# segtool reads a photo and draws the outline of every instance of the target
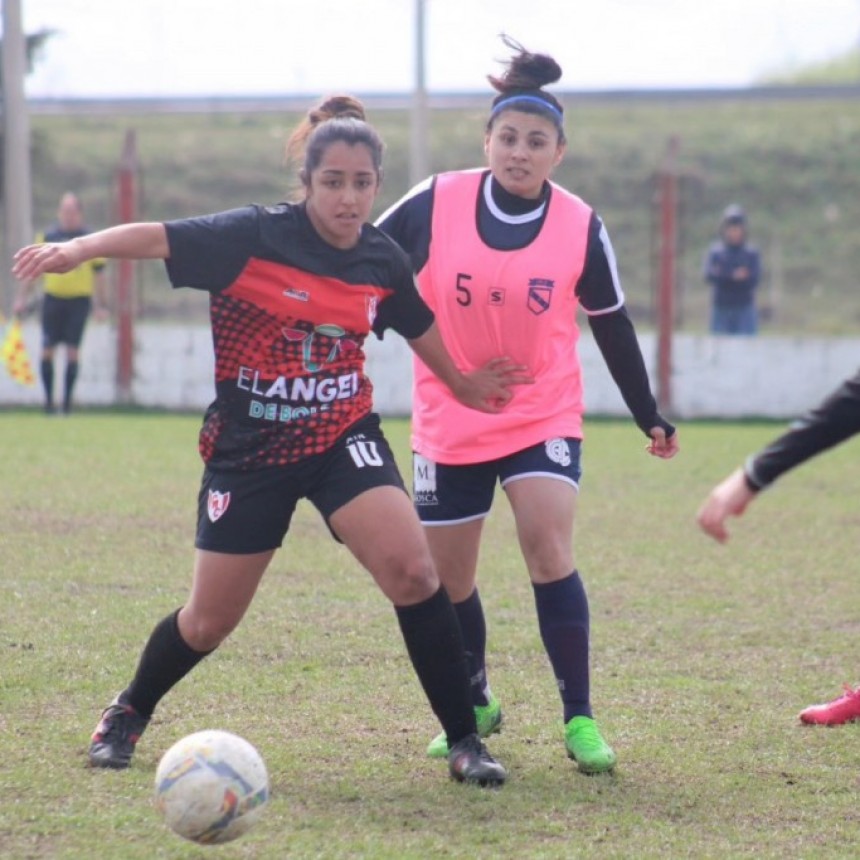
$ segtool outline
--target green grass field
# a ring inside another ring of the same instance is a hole
[[[94,772],[85,766],[87,741],[101,709],[129,678],[152,624],[182,603],[189,579],[196,493],[201,466],[195,450],[198,416],[83,413],[62,420],[24,411],[0,414],[2,517],[0,521],[0,855],[4,858],[273,858],[855,857],[860,836],[860,725],[821,730],[799,727],[795,715],[802,706],[835,696],[843,681],[858,682],[860,471],[855,441],[788,475],[735,524],[733,544],[717,547],[696,530],[694,512],[709,487],[780,428],[772,424],[692,424],[681,427],[682,454],[669,463],[651,460],[633,423],[589,421],[576,545],[592,608],[594,706],[620,761],[614,777],[580,776],[564,755],[558,695],[539,639],[529,584],[516,550],[510,513],[501,497],[487,525],[481,580],[489,625],[491,682],[505,709],[505,729],[490,745],[511,771],[508,786],[495,793],[452,784],[443,764],[424,758],[425,743],[437,730],[401,645],[393,612],[367,576],[332,540],[310,506],[302,508],[241,628],[165,698],[128,772]],[[272,801],[258,827],[234,844],[204,850],[168,832],[151,806],[153,775],[161,754],[181,736],[206,727],[237,732],[259,747],[271,773]],[[408,460],[407,423],[389,420],[387,430],[405,464]]]

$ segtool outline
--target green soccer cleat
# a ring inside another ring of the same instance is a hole
[[[594,774],[612,771],[616,763],[616,756],[613,750],[605,741],[601,735],[594,720],[584,716],[577,716],[570,719],[565,727],[565,743],[569,758],[576,761],[579,771],[586,774]]]
[[[502,720],[502,714],[500,704],[496,698],[491,695],[487,706],[474,706],[479,737],[484,738],[500,731]],[[432,758],[447,758],[449,750],[446,734],[443,732],[436,736],[427,747],[427,755]]]

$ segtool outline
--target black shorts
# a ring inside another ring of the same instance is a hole
[[[413,454],[413,482],[414,504],[422,523],[427,526],[457,524],[486,517],[490,511],[497,480],[503,488],[513,481],[530,477],[548,477],[564,481],[578,489],[581,472],[581,440],[574,438],[555,438],[494,460],[473,464],[457,465],[437,464],[418,454]]]
[[[280,548],[298,501],[306,497],[319,511],[327,523],[334,512],[366,490],[380,486],[395,486],[407,492],[393,454],[381,430],[379,416],[372,413],[356,423],[325,452],[286,466],[242,472],[205,469],[198,500],[198,524],[195,544],[198,549],[235,554],[250,554]]]
[[[43,348],[51,348],[60,342],[76,348],[80,346],[84,330],[91,308],[91,298],[87,296],[61,298],[47,294],[43,297],[42,312],[42,338]]]

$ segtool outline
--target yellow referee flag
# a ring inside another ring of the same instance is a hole
[[[0,357],[10,376],[16,381],[24,385],[35,385],[35,379],[21,329],[20,323],[17,319],[13,319],[8,328],[0,350]]]

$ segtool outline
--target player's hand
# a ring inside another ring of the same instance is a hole
[[[748,486],[742,469],[738,469],[713,489],[698,511],[697,522],[704,532],[721,543],[726,542],[729,536],[725,523],[729,516],[741,516],[748,505],[755,497],[756,493]]]
[[[534,379],[525,366],[518,364],[506,357],[492,359],[479,369],[463,374],[459,383],[453,392],[458,401],[469,407],[483,412],[500,413],[513,396],[512,385],[534,384]]]
[[[28,246],[18,251],[14,256],[12,273],[17,279],[25,281],[33,280],[47,273],[63,274],[73,270],[85,260],[76,241],[72,240],[64,243],[45,243]]]
[[[650,441],[646,447],[646,451],[653,456],[663,459],[670,459],[676,455],[680,449],[677,429],[671,436],[667,437],[665,429],[658,426],[651,429],[649,433]]]
[[[100,323],[108,320],[110,315],[108,310],[105,306],[99,305],[94,308],[93,313],[93,317],[95,321]]]

